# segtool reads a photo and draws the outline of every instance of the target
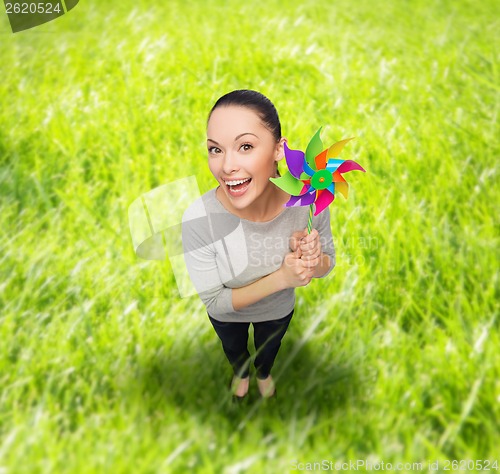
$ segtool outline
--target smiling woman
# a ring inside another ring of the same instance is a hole
[[[233,369],[236,382],[234,396],[245,396],[248,390],[250,356],[247,346],[249,324],[253,323],[256,351],[255,364],[259,389],[263,397],[274,393],[274,384],[270,372],[294,311],[296,287],[308,285],[312,278],[326,276],[335,266],[335,253],[332,240],[329,211],[321,213],[313,219],[313,232],[307,234],[308,209],[304,207],[285,207],[290,195],[272,183],[269,179],[277,176],[277,162],[282,159],[285,138],[281,136],[281,127],[276,109],[268,99],[257,91],[241,90],[231,92],[218,100],[210,112],[207,127],[208,167],[219,185],[196,200],[184,213],[182,233],[184,256],[189,275],[200,297],[205,304],[210,321],[221,340],[223,349]],[[283,245],[264,245],[270,241],[287,242]]]

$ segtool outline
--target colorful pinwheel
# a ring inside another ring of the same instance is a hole
[[[290,200],[284,205],[288,207],[309,205],[308,233],[311,232],[313,209],[313,203],[315,207],[314,215],[317,215],[335,200],[335,191],[340,192],[346,200],[348,196],[348,184],[341,174],[355,170],[365,171],[356,161],[337,159],[346,143],[354,138],[349,138],[338,142],[324,150],[320,136],[321,126],[307,145],[305,155],[302,151],[289,149],[286,143],[284,144],[285,156],[288,169],[283,176],[276,178],[269,178],[273,183],[291,195]]]

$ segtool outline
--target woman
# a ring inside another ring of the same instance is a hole
[[[185,260],[190,277],[200,297],[206,306],[209,319],[221,341],[224,352],[233,369],[231,387],[234,399],[244,398],[248,393],[251,357],[247,349],[249,323],[253,323],[256,354],[254,362],[258,387],[262,397],[271,397],[277,392],[270,372],[294,311],[295,299],[294,288],[307,285],[314,278],[322,278],[329,274],[335,265],[335,252],[332,240],[329,208],[313,218],[313,230],[307,235],[308,207],[284,207],[290,196],[271,182],[268,178],[279,176],[278,161],[283,158],[283,139],[278,114],[273,104],[259,92],[248,90],[236,90],[223,96],[215,103],[208,117],[207,132],[208,166],[219,185],[196,200],[184,213],[182,234]]]

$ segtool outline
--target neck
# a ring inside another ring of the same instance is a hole
[[[252,209],[247,210],[243,210],[243,213],[247,214],[247,216],[242,216],[243,218],[257,222],[271,220],[276,214],[276,203],[280,200],[279,189],[272,183],[270,181],[262,193],[252,204]]]

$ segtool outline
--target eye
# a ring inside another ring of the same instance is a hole
[[[211,146],[213,147],[209,147],[208,150],[209,154],[216,154],[221,152],[220,148],[219,148],[215,146]]]
[[[240,148],[241,148],[245,151],[247,151],[253,148],[253,147],[254,146],[249,143],[246,143],[242,144]]]

